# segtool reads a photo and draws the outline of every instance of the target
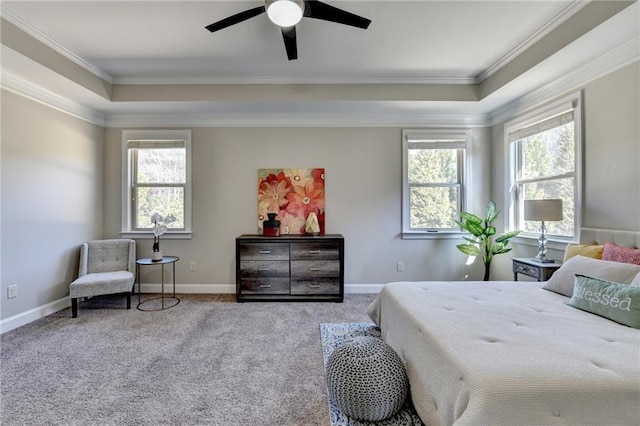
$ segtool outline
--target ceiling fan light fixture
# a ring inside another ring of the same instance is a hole
[[[297,24],[302,19],[304,10],[304,1],[282,0],[266,1],[267,14],[270,20],[277,25],[281,27],[291,27]]]

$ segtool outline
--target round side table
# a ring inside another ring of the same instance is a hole
[[[157,311],[167,309],[177,305],[180,301],[175,295],[175,285],[176,281],[175,276],[175,264],[180,258],[176,256],[164,256],[161,260],[155,261],[149,258],[143,258],[136,260],[136,279],[138,283],[138,302],[137,309],[143,311]],[[148,299],[149,300],[141,301],[141,291],[140,270],[141,266],[156,266],[161,265],[161,296]],[[172,269],[173,285],[173,292],[171,297],[165,297],[164,286],[164,266],[170,263],[173,267]],[[144,305],[155,300],[161,300],[160,308],[145,308]],[[169,303],[165,306],[165,300]]]

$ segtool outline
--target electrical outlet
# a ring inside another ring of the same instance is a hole
[[[17,297],[17,285],[15,284],[7,287],[7,297],[8,299]]]
[[[403,272],[405,267],[404,262],[400,261],[398,261],[397,264],[397,271],[399,272]]]
[[[197,266],[195,261],[191,261],[193,262],[190,262],[190,271],[195,272],[193,271],[197,271]]]

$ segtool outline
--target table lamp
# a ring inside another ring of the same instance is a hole
[[[538,240],[539,243],[537,256],[533,260],[542,263],[552,263],[555,261],[546,257],[547,248],[545,243],[547,243],[545,221],[561,221],[563,218],[562,203],[562,199],[545,199],[541,200],[524,200],[524,217],[525,221],[541,221],[541,234]]]

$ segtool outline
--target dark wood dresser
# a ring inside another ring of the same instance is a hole
[[[245,234],[236,238],[236,294],[238,302],[255,301],[323,301],[342,302],[344,297],[344,239],[342,235],[305,236],[295,235],[272,237]]]

